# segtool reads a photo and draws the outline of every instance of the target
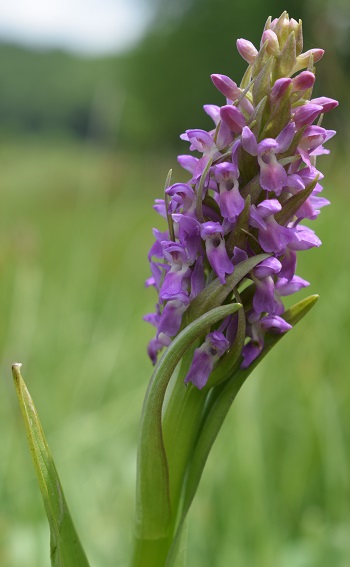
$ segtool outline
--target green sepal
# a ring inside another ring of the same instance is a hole
[[[275,25],[274,26],[273,30],[279,38],[280,39],[282,40],[281,43],[286,39],[286,35],[288,32],[288,30],[286,30],[284,25],[286,17],[288,17],[287,11],[284,11],[278,19]]]
[[[171,215],[169,212],[169,197],[167,193],[166,192],[167,188],[170,186],[172,174],[172,169],[170,169],[167,175],[164,187],[164,200],[165,204],[167,221],[168,225],[170,239],[174,242],[175,238],[173,222]]]
[[[249,124],[250,128],[255,135],[258,140],[262,124],[263,122],[263,118],[265,111],[267,108],[267,104],[268,98],[266,94],[260,101],[256,107],[255,107],[253,115],[251,117],[251,123]],[[253,123],[254,120],[254,125]]]
[[[268,55],[267,53],[268,41],[265,41],[265,42],[261,47],[257,56],[256,57],[252,66],[252,73],[251,75],[253,79],[258,76],[265,65]]]
[[[279,212],[275,214],[275,219],[280,225],[285,225],[292,220],[295,214],[311,194],[313,191],[319,179],[319,175],[317,175],[314,180],[309,183],[306,188],[292,196],[283,204],[282,208]]]
[[[235,247],[245,249],[245,245],[247,238],[247,233],[249,230],[249,219],[251,203],[251,197],[252,196],[248,195],[245,201],[245,205],[243,210],[237,218],[235,226],[228,239],[226,245],[227,251],[229,255],[233,253]]]
[[[264,97],[269,95],[271,88],[271,78],[275,64],[275,58],[272,56],[270,56],[262,69],[259,74],[254,81],[252,95],[253,93],[253,103],[255,108],[259,104]]]
[[[280,53],[277,57],[275,71],[275,80],[276,80],[282,77],[289,77],[292,73],[297,61],[296,58],[296,40],[294,31],[289,34],[288,38],[283,47]]]
[[[299,19],[298,26],[295,32],[296,46],[296,55],[298,56],[302,53],[303,49],[303,38],[302,21],[300,20]]]
[[[273,17],[269,16],[266,21],[263,31],[263,33],[268,29],[270,29],[272,20],[272,18]]]
[[[21,364],[15,363],[12,367],[12,372],[20,407],[24,420],[28,442],[32,457],[50,528],[50,554],[52,567],[89,567],[88,561],[79,539],[68,509],[58,474],[40,422],[36,409],[20,372]]]
[[[251,65],[249,65],[246,70],[244,74],[240,84],[240,88],[245,89],[249,84],[251,80],[252,73],[252,69]]]
[[[266,333],[264,348],[262,352],[252,364],[246,369],[237,369],[224,383],[213,389],[212,394],[212,403],[209,397],[209,402],[205,417],[193,453],[192,459],[189,465],[184,492],[182,515],[181,515],[169,557],[175,552],[177,545],[177,541],[181,536],[182,527],[186,518],[196,492],[208,457],[211,449],[231,406],[243,384],[251,373],[266,355],[285,335],[285,333],[280,334]],[[312,295],[296,304],[285,312],[282,316],[287,322],[294,326],[303,318],[318,300],[318,295]]]
[[[190,322],[198,318],[209,310],[222,304],[231,292],[252,269],[264,260],[271,256],[271,254],[264,253],[252,257],[245,260],[236,265],[233,273],[226,277],[226,283],[222,284],[218,277],[205,288],[205,289],[201,291],[191,303],[187,311],[185,312],[186,322]]]
[[[233,304],[217,307],[205,313],[190,324],[175,337],[157,364],[148,387],[143,406],[140,427],[140,436],[138,450],[136,500],[135,534],[136,538],[153,540],[167,537],[171,525],[172,513],[169,492],[169,480],[168,465],[164,445],[162,430],[162,411],[166,388],[177,365],[190,346],[214,324],[241,308],[240,304]]]

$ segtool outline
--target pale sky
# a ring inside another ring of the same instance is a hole
[[[150,10],[147,10],[147,3],[139,0],[0,0],[0,41],[8,41],[40,47],[45,46],[61,47],[78,52],[89,54],[98,54],[121,51],[133,45],[142,35],[151,17]]]

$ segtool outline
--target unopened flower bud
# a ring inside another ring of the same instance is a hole
[[[293,91],[303,91],[312,88],[314,84],[315,80],[315,76],[312,72],[308,71],[304,71],[294,78],[293,79]]]
[[[242,58],[250,64],[253,64],[257,55],[258,55],[258,52],[253,43],[245,39],[241,38],[239,39],[238,39],[236,43],[237,49]]]
[[[234,101],[240,96],[241,92],[236,83],[231,79],[225,75],[217,74],[212,74],[211,77],[212,81],[215,86],[224,96],[230,100]]]
[[[335,100],[327,97],[317,97],[319,98],[315,98],[310,101],[311,103],[317,105],[321,105],[324,113],[329,111],[335,108],[339,105],[338,101]]]
[[[290,32],[294,31],[295,32],[297,31],[299,24],[294,18],[291,18],[289,22],[289,28]]]
[[[281,98],[288,88],[292,83],[292,79],[288,78],[283,78],[276,80],[276,81],[273,86],[270,94],[270,98],[272,102],[276,102]]]
[[[321,59],[324,54],[324,50],[319,48],[314,48],[300,54],[297,58],[297,61],[295,66],[293,70],[293,73],[306,68],[310,65],[311,58],[313,58],[313,62],[316,63]]]
[[[309,103],[299,107],[298,107],[295,113],[294,118],[295,123],[298,128],[306,125],[310,125],[323,111],[323,107],[320,105]]]
[[[263,33],[261,41],[261,47],[267,40],[268,42],[267,49],[267,53],[271,55],[278,55],[279,51],[279,43],[278,38],[274,31],[270,29],[268,29]]]
[[[243,115],[238,108],[232,105],[226,105],[220,108],[220,114],[221,118],[231,131],[237,134],[241,133],[243,128],[246,124],[246,121]]]

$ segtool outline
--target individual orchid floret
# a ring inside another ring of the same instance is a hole
[[[243,128],[246,124],[246,120],[244,116],[240,110],[236,106],[230,105],[226,105],[220,108],[220,116],[222,120],[223,120],[230,130],[236,134],[240,134]]]
[[[252,273],[252,279],[256,286],[256,289],[253,300],[253,308],[256,314],[260,314],[265,312],[269,313],[274,312],[274,304],[275,298],[274,294],[275,290],[275,277],[281,270],[282,266],[281,262],[274,257],[272,257],[265,260],[254,269]]]
[[[287,182],[287,173],[284,167],[277,161],[276,154],[285,152],[289,147],[293,139],[295,131],[295,124],[291,121],[275,139],[267,138],[258,144],[254,135],[250,128],[245,126],[242,132],[242,145],[245,150],[252,155],[258,157],[258,161],[260,168],[260,186],[267,191],[273,191],[278,196]]]
[[[325,113],[330,111],[337,107],[339,105],[338,101],[335,100],[327,97],[321,97],[315,98],[310,100],[310,103],[313,104],[322,106],[322,112]]]
[[[301,54],[297,57],[296,64],[293,70],[293,74],[302,69],[308,68],[311,62],[316,63],[322,58],[324,54],[324,50],[317,48],[313,48]]]
[[[256,206],[252,205],[250,222],[252,226],[257,228],[259,233],[259,242],[263,250],[274,253],[278,256],[284,253],[288,245],[293,239],[293,231],[290,229],[280,225],[273,216],[283,208],[277,199],[271,199],[269,200],[264,200]]]
[[[202,153],[208,153],[215,147],[215,143],[209,133],[203,130],[197,129],[191,129],[193,130],[188,130],[183,134],[179,137],[182,139],[190,142],[190,150],[192,151],[196,150]]]
[[[261,47],[263,46],[265,42],[267,42],[267,46],[266,50],[268,54],[273,55],[278,55],[280,50],[279,42],[278,38],[276,34],[273,30],[269,29],[265,31],[264,30],[261,41]]]
[[[225,275],[232,273],[234,268],[232,263],[228,256],[223,236],[224,232],[224,228],[220,223],[214,222],[206,222],[201,225],[201,235],[205,243],[208,260],[214,271],[219,278],[221,283],[225,284]]]
[[[223,334],[219,331],[215,331],[209,334],[208,334],[203,344],[199,348],[195,350],[192,363],[188,373],[185,379],[185,383],[192,382],[198,389],[202,389],[206,384],[209,376],[213,369],[214,365],[227,350],[229,347],[229,342]]]
[[[229,100],[234,101],[240,96],[241,92],[236,83],[226,75],[216,74],[212,74],[211,77],[213,83],[218,90]]]
[[[315,82],[315,74],[309,71],[304,71],[292,79],[292,85],[293,91],[303,91],[312,88]],[[313,103],[317,104],[314,100]]]
[[[189,303],[187,288],[185,279],[191,274],[189,266],[194,262],[190,258],[181,244],[168,241],[166,241],[162,243],[165,257],[170,265],[170,269],[166,274],[160,290],[160,297],[161,301],[170,300],[178,300],[184,303]]]
[[[231,222],[235,222],[237,218],[244,208],[245,202],[239,191],[239,186],[238,179],[239,173],[236,166],[227,162],[224,162],[214,167],[214,174],[219,186],[219,191],[218,200],[222,216]]]
[[[185,303],[179,300],[169,300],[166,304],[161,314],[160,314],[157,326],[158,329],[157,336],[161,333],[165,334],[170,337],[174,337],[178,332],[180,328],[183,314],[188,306],[188,301]]]
[[[238,39],[236,43],[237,49],[242,58],[250,64],[253,64],[258,54],[258,52],[253,43],[245,39],[241,38],[239,39]]]
[[[311,103],[306,104],[302,106],[298,107],[294,115],[294,119],[296,127],[299,128],[311,125],[314,121],[323,111],[323,106],[317,104]]]
[[[281,99],[285,93],[292,83],[292,79],[288,78],[281,78],[276,80],[271,90],[270,95],[270,99],[272,103],[275,103]]]
[[[243,348],[242,353],[243,361],[241,365],[242,369],[248,368],[253,361],[257,358],[262,351],[264,346],[264,339],[266,332],[281,334],[286,332],[291,329],[291,325],[288,323],[281,317],[277,315],[267,315],[261,319],[248,325],[248,335],[251,339]]]

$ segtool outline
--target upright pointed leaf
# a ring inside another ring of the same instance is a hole
[[[52,567],[89,567],[88,560],[80,542],[68,509],[58,474],[39,419],[36,409],[20,372],[21,364],[15,363],[12,367],[13,377],[20,406],[26,427],[27,437],[41,493],[43,498],[50,529],[50,535],[51,561]]]

